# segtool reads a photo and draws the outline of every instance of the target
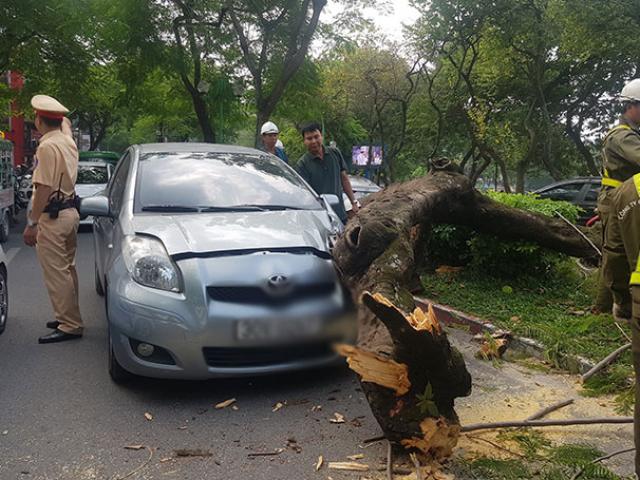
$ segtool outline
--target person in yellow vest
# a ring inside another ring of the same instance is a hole
[[[610,233],[617,236],[624,250],[626,266],[632,272],[628,281],[628,286],[631,295],[632,311],[631,323],[632,333],[632,345],[633,359],[636,383],[635,389],[634,436],[636,446],[640,447],[640,174],[637,174],[617,187],[611,198],[611,204],[612,208],[609,227]],[[640,448],[636,449],[635,473],[640,477]]]
[[[52,328],[53,332],[39,338],[39,343],[52,343],[81,338],[83,331],[83,324],[80,314],[78,298],[78,279],[75,267],[75,261],[79,215],[75,205],[75,187],[78,165],[78,150],[65,121],[65,115],[69,110],[55,99],[45,95],[36,95],[31,99],[31,104],[35,111],[35,126],[42,135],[36,154],[36,163],[33,175],[34,192],[31,211],[28,216],[23,236],[25,244],[36,247],[37,256],[42,268],[45,283],[55,315],[55,321],[47,321],[47,327]]]
[[[640,172],[640,79],[633,79],[623,89],[619,98],[623,103],[623,112],[619,122],[607,135],[603,143],[603,169],[602,188],[598,198],[598,210],[603,226],[603,255],[601,273],[602,282],[611,291],[614,303],[613,312],[614,316],[627,319],[631,317],[631,299],[628,286],[629,272],[625,251],[619,232],[611,229],[612,203],[614,195],[623,182]]]

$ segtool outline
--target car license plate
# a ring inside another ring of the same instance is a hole
[[[245,319],[236,321],[236,336],[238,340],[245,341],[268,340],[272,341],[314,337],[320,332],[321,320],[313,317],[302,319]]]

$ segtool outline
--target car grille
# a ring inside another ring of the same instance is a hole
[[[336,287],[336,283],[326,283],[293,286],[286,294],[268,292],[261,287],[251,286],[211,286],[207,288],[208,295],[211,299],[222,302],[261,305],[280,305],[328,296],[335,292]]]
[[[231,347],[207,347],[203,348],[204,357],[208,366],[213,367],[256,367],[282,364],[300,361],[326,358],[334,354],[333,349],[327,344],[317,344],[313,345],[304,345],[281,347],[245,347],[241,348]]]

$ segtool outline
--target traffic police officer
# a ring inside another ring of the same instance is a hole
[[[618,231],[610,229],[611,222],[613,197],[623,182],[640,172],[640,79],[634,79],[623,88],[620,98],[624,103],[624,111],[618,124],[607,135],[603,143],[603,168],[602,189],[598,198],[598,209],[603,225],[603,241],[602,280],[612,293],[614,305],[614,316],[625,318],[631,318],[631,301],[628,284],[629,270],[624,248]]]
[[[52,97],[44,95],[36,95],[31,99],[31,104],[35,111],[35,126],[42,135],[36,154],[36,164],[33,176],[34,191],[32,206],[23,235],[26,244],[35,247],[43,272],[45,283],[55,314],[56,321],[47,322],[47,327],[54,329],[52,333],[39,338],[39,343],[52,343],[81,338],[83,330],[83,323],[80,315],[78,299],[78,281],[75,265],[75,259],[79,218],[78,212],[75,207],[75,187],[78,165],[78,150],[72,136],[64,131],[63,121],[68,109]]]

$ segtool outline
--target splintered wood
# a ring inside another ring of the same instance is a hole
[[[371,382],[381,386],[389,388],[395,391],[398,397],[407,393],[411,386],[408,376],[408,370],[406,365],[398,363],[392,360],[357,348],[349,345],[342,344],[335,347],[336,351],[341,355],[345,357],[350,368],[360,375],[362,382]]]
[[[382,294],[376,293],[371,295],[375,301],[381,304],[394,309],[398,311],[415,330],[420,331],[426,330],[432,334],[442,334],[442,328],[430,303],[426,314],[421,308],[417,307],[415,309],[411,314],[407,315]]]
[[[429,453],[437,460],[443,459],[451,455],[457,443],[460,432],[460,426],[456,424],[452,424],[442,417],[437,418],[429,417],[420,422],[420,427],[423,434],[423,438],[414,437],[400,441],[406,449],[415,448],[425,453]]]

